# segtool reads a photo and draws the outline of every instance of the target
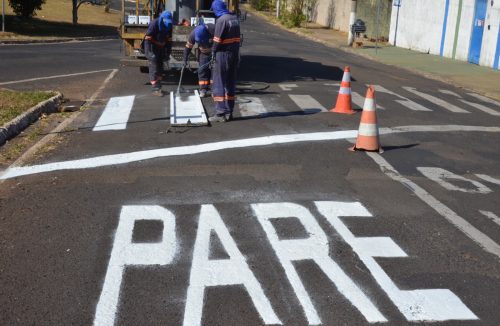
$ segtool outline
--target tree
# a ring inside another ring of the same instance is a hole
[[[16,15],[21,16],[25,18],[30,18],[36,15],[36,10],[40,10],[42,6],[45,2],[45,0],[9,0],[9,3],[11,7]]]
[[[81,5],[85,3],[88,3],[94,5],[99,5],[106,4],[109,2],[106,0],[72,0],[72,21],[73,25],[77,25],[78,23],[78,10]]]

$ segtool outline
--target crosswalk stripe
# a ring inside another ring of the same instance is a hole
[[[104,110],[92,131],[115,130],[122,130],[126,129],[126,125],[130,115],[134,102],[135,96],[126,96],[122,97],[112,97],[108,102]]]
[[[328,110],[324,107],[316,100],[309,95],[297,95],[289,94],[289,96],[295,103],[298,106],[304,111],[308,111],[319,110],[325,112]]]
[[[488,114],[495,116],[500,116],[500,112],[494,110],[487,107],[483,105],[478,103],[470,102],[466,100],[461,99],[460,101],[471,106],[480,110]]]
[[[417,111],[433,111],[430,109],[426,108],[426,107],[411,100],[401,95],[391,91],[379,85],[372,85],[374,88],[376,92],[380,92],[389,94],[394,96],[400,98],[400,100],[394,100],[398,103],[412,110]]]
[[[357,106],[362,109],[363,109],[365,100],[365,98],[358,93],[356,92],[351,92],[352,102]],[[385,110],[385,108],[378,104],[376,106],[377,110]]]
[[[443,94],[449,95],[459,98],[460,98],[462,97],[458,94],[452,91],[448,90],[440,89],[439,92]]]
[[[494,100],[484,96],[478,94],[472,93],[467,93],[467,94],[480,100],[487,103],[493,104],[500,107],[500,102]]]
[[[240,97],[239,100],[239,111],[241,116],[243,117],[252,116],[256,116],[267,113],[267,111],[262,102],[260,98],[256,97]]]
[[[495,213],[488,211],[479,210],[480,213],[491,220],[495,223],[499,225],[500,225],[500,219]]]
[[[404,87],[402,88],[409,92],[419,96],[425,99],[430,102],[442,107],[447,110],[456,113],[470,113],[469,111],[465,110],[447,102],[441,99],[431,95],[418,91],[414,88],[410,87]]]
[[[291,88],[296,88],[299,86],[296,84],[279,84],[278,86],[284,91],[290,91],[293,89]]]

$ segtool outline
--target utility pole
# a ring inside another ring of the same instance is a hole
[[[5,32],[5,0],[2,0],[2,32]]]
[[[354,25],[356,18],[356,12],[357,4],[357,0],[352,0],[351,3],[351,10],[349,20],[348,42],[348,46],[352,46],[352,45],[354,41],[354,35],[352,31],[352,26]]]

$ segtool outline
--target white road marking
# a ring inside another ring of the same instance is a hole
[[[268,112],[264,106],[260,98],[256,97],[240,97],[239,110],[241,116],[244,117],[253,116],[257,116],[265,114]]]
[[[28,79],[13,81],[4,82],[0,82],[0,86],[3,85],[7,85],[21,83],[30,82],[34,81],[51,79],[60,78],[71,77],[85,75],[98,73],[107,72],[113,71],[115,69],[103,69],[105,70],[100,70],[83,72],[70,74],[41,77]]]
[[[345,224],[341,221],[340,217],[373,217],[360,203],[324,202],[315,202],[318,210],[328,221],[340,235],[353,249],[371,273],[376,281],[407,320],[413,322],[459,320],[474,320],[479,319],[454,293],[447,289],[401,290],[391,279],[373,257],[407,257],[406,253],[390,238],[384,237],[355,237]]]
[[[478,99],[484,102],[488,103],[493,104],[500,107],[500,102],[494,100],[484,96],[477,94],[473,93],[469,93],[467,94]]]
[[[498,217],[495,213],[488,211],[479,210],[480,213],[491,220],[495,223],[499,225],[500,225],[500,217]]]
[[[303,308],[310,325],[319,325],[321,321],[313,304],[293,264],[294,261],[313,260],[336,286],[339,292],[343,295],[361,312],[368,322],[372,323],[379,322],[386,322],[387,320],[364,293],[360,289],[345,273],[329,255],[329,247],[328,238],[318,223],[305,207],[292,203],[268,203],[264,204],[251,204],[252,208],[264,230],[278,258],[284,269],[288,279],[294,290]],[[280,239],[271,221],[272,219],[297,218],[308,234],[308,238],[294,239]]]
[[[485,234],[480,231],[448,207],[439,201],[425,190],[407,178],[403,176],[380,155],[376,153],[366,152],[366,154],[370,157],[379,165],[382,172],[392,179],[399,182],[408,188],[425,203],[456,227],[485,250],[500,259],[500,246],[493,240]]]
[[[106,325],[113,326],[119,302],[119,297],[123,276],[124,270],[127,265],[165,265],[169,264],[173,261],[176,251],[175,217],[171,212],[164,208],[159,206],[123,206],[121,212],[119,222],[114,239],[113,246],[101,294],[96,309],[94,321],[95,326]],[[157,220],[162,221],[163,225],[162,241],[158,243],[133,243],[132,238],[135,222],[139,220]]]
[[[498,185],[500,185],[500,179],[497,179],[487,175],[483,174],[474,174],[479,178],[480,178],[485,181]]]
[[[266,136],[253,138],[217,142],[201,144],[149,150],[107,155],[75,160],[56,162],[30,166],[18,167],[10,167],[0,175],[0,179],[8,179],[21,176],[64,170],[75,170],[117,165],[159,158],[176,156],[191,155],[229,149],[244,148],[282,144],[318,141],[330,141],[342,139],[352,139],[357,137],[357,130],[346,130],[344,131],[338,131],[311,133]],[[403,126],[388,128],[379,128],[380,135],[414,132],[500,132],[500,127],[467,126],[459,125],[416,125],[412,126]]]
[[[322,85],[327,86],[340,87],[341,84],[339,83],[325,83]]]
[[[400,100],[396,100],[394,101],[412,110],[417,111],[433,111],[407,98],[389,90],[379,85],[372,85],[374,88],[376,92],[380,92],[389,94],[394,96],[400,98]]]
[[[477,181],[466,178],[441,168],[433,167],[417,167],[418,171],[431,180],[437,183],[447,190],[453,191],[457,191],[474,194],[487,194],[493,192],[488,187]],[[445,180],[457,180],[463,183],[465,182],[471,184],[474,188],[466,188],[455,185]]]
[[[278,86],[284,91],[292,91],[292,88],[296,88],[299,86],[296,84],[279,84]]]
[[[439,92],[443,94],[449,95],[459,98],[460,98],[462,97],[458,94],[454,92],[449,90],[439,89]]]
[[[125,96],[123,97],[112,97],[108,102],[102,114],[93,129],[93,131],[116,130],[122,130],[126,129],[127,122],[129,118],[134,102],[135,96]]]
[[[319,110],[323,112],[327,112],[328,110],[312,97],[309,95],[297,95],[289,94],[289,96],[294,103],[301,109],[305,112],[309,112],[311,113],[315,112]]]
[[[202,205],[200,213],[197,234],[193,254],[189,286],[187,292],[187,297],[183,325],[188,326],[201,325],[204,296],[205,288],[213,286],[237,285],[241,284],[244,285],[257,310],[265,324],[282,324],[273,309],[261,286],[250,269],[245,258],[239,250],[235,242],[217,211],[213,205]],[[209,260],[210,236],[213,230],[218,237],[222,245],[230,258],[229,259]]]
[[[481,104],[467,101],[468,100],[459,100],[464,103],[480,110],[488,114],[495,116],[500,116],[500,112],[492,109]]]
[[[403,87],[406,91],[410,92],[423,98],[430,102],[442,107],[447,110],[451,112],[458,113],[470,113],[470,112],[458,107],[443,100],[434,96],[418,91],[414,88],[410,87]]]
[[[364,108],[365,97],[361,96],[359,93],[352,91],[351,93],[352,101],[355,105],[362,109]],[[378,104],[377,104],[376,108],[378,109],[376,110],[385,110],[385,108]]]

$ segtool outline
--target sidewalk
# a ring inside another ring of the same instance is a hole
[[[329,29],[314,23],[308,23],[306,27],[287,29],[312,40],[352,53],[389,65],[396,66],[425,76],[429,78],[435,79],[500,100],[500,71],[467,63],[463,61],[454,60],[442,57],[396,47],[386,44],[379,44],[379,48],[375,50],[375,44],[367,41],[363,39],[363,48],[352,48],[347,46],[347,33]],[[248,6],[244,6],[248,11],[266,19],[276,25],[286,28],[280,25],[274,16],[267,12],[258,12]]]

